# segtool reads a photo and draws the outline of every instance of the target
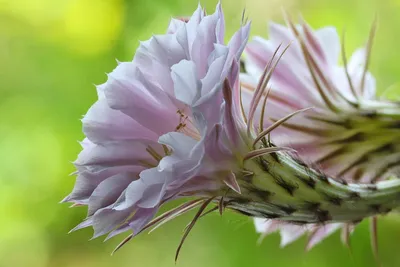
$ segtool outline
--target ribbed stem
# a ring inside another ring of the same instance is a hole
[[[391,180],[379,182],[375,184],[349,184],[344,181],[331,178],[316,170],[311,168],[302,162],[286,154],[280,152],[251,160],[245,163],[245,169],[253,173],[252,175],[243,175],[238,178],[242,193],[238,194],[230,191],[224,198],[225,206],[250,216],[278,219],[300,224],[309,223],[340,222],[357,222],[367,217],[388,212],[400,206],[400,180]]]
[[[311,113],[306,115],[310,120],[308,128],[291,124],[282,125],[292,130],[306,134],[313,138],[311,143],[306,144],[302,143],[296,144],[296,139],[294,135],[293,146],[300,149],[311,146],[318,147],[321,153],[318,157],[313,158],[315,162],[328,168],[334,166],[339,176],[345,176],[356,181],[368,182],[374,182],[385,179],[391,174],[400,168],[400,104],[395,102],[373,101],[366,101],[359,103],[358,108],[342,109],[337,113],[322,111]]]

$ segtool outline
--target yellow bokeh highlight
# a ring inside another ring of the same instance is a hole
[[[25,34],[37,33],[37,37],[47,41],[54,42],[69,49],[80,54],[89,55],[96,55],[109,50],[118,39],[123,24],[124,14],[124,2],[120,0],[34,0],[0,0],[0,15],[4,14],[13,20],[19,21],[27,25],[29,29]]]
[[[86,54],[95,54],[103,52],[111,47],[118,37],[121,30],[123,15],[122,1],[118,0],[73,0],[68,3],[63,19],[63,27],[66,39],[69,43],[68,46],[74,50]]]

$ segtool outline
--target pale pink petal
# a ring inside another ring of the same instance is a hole
[[[332,27],[325,27],[315,31],[315,35],[320,45],[320,49],[323,51],[324,57],[326,61],[328,66],[335,66],[337,63],[339,59],[340,55],[340,50],[341,46],[338,34],[336,28]]]
[[[225,31],[225,20],[223,12],[221,3],[219,2],[216,7],[216,12],[218,13],[219,17],[216,28],[216,39],[217,43],[224,43]]]
[[[105,92],[108,103],[111,108],[119,110],[124,113],[133,118],[142,125],[158,134],[168,132],[174,129],[178,122],[178,118],[176,111],[170,112],[175,109],[169,99],[168,95],[156,86],[149,83],[146,84],[145,88],[143,84],[137,82],[133,82],[129,80],[115,78],[110,75],[110,85]],[[136,75],[141,76],[137,71]],[[160,104],[164,101],[163,105]]]
[[[225,177],[224,181],[227,186],[236,192],[240,194],[241,194],[241,190],[235,175],[233,172],[231,172]]]
[[[166,145],[172,148],[174,153],[172,154],[175,156],[179,158],[183,158],[187,156],[189,151],[197,144],[197,140],[195,140],[192,138],[182,133],[176,132],[171,132],[161,136],[159,139],[159,143]]]
[[[311,235],[306,246],[307,250],[309,250],[317,244],[319,243],[325,238],[343,226],[343,224],[337,223],[332,223],[330,224],[325,225],[321,226],[318,226],[314,232]]]
[[[214,45],[217,41],[215,35],[210,35],[209,33],[216,30],[217,25],[219,20],[219,16],[218,11],[210,16],[204,17],[199,25],[197,30],[197,34],[192,46],[191,52],[190,54],[193,61],[196,62],[197,69],[197,73],[200,78],[204,77],[206,73],[208,64],[207,65],[208,59],[205,55],[210,55],[214,49]]]
[[[275,232],[278,230],[279,230],[280,223],[278,221],[274,220],[267,219],[263,218],[254,218],[255,228],[256,226],[256,232],[265,235]]]
[[[212,55],[213,59],[205,76],[201,81],[202,86],[201,91],[201,96],[204,96],[210,93],[216,84],[220,84],[227,75],[228,74],[226,66],[227,61],[228,57],[228,52],[229,52],[227,47],[216,46],[216,49]]]
[[[92,226],[94,230],[94,232],[93,239],[106,234],[108,233],[124,222],[127,217],[133,212],[129,210],[126,210],[118,211],[107,208],[102,208],[104,209],[99,210],[93,215],[93,219]]]
[[[186,47],[187,45],[190,51],[192,47],[192,45],[197,35],[198,28],[200,23],[204,17],[204,12],[202,8],[199,4],[196,10],[189,20],[186,25],[187,31],[186,29],[187,37],[187,44]]]
[[[153,140],[157,140],[157,135],[153,132],[144,127],[130,117],[120,111],[112,109],[109,107],[105,99],[101,99],[96,102],[89,110],[82,120],[83,126],[83,131],[88,138],[93,142],[100,142],[108,140],[128,140],[134,138],[139,138]]]
[[[223,139],[223,137],[224,139],[222,126],[218,124],[216,124],[205,139],[204,142],[204,147],[206,152],[210,158],[212,160],[216,162],[219,161],[222,163],[224,159],[231,156],[231,153],[229,149],[222,144],[224,144]]]
[[[146,209],[142,208],[137,210],[130,223],[129,222],[129,227],[133,230],[133,234],[136,235],[140,233],[142,231],[143,227],[147,225],[152,219],[156,214],[158,210],[158,208],[152,208]]]
[[[280,246],[284,247],[300,238],[301,236],[307,232],[307,227],[305,226],[301,226],[286,224],[282,225],[281,225],[280,229],[281,241]]]
[[[124,174],[118,174],[108,178],[99,184],[96,188],[91,195],[89,199],[88,212],[88,216],[92,215],[98,210],[104,207],[106,207],[114,203],[129,184],[135,179],[137,175],[133,174],[126,173]]]
[[[234,56],[236,60],[240,60],[240,58],[244,50],[248,40],[250,32],[250,28],[251,24],[250,22],[248,23],[242,27],[233,35],[228,44],[230,51]]]
[[[296,42],[296,38],[290,29],[280,24],[270,21],[268,24],[270,41],[272,46],[276,48],[280,43],[284,47],[290,44],[290,48],[291,49],[286,52],[290,58],[292,58],[295,60],[302,60],[300,45]]]
[[[172,34],[177,32],[177,30],[181,28],[185,23],[184,21],[180,19],[176,19],[172,18],[170,21],[170,23],[167,30],[167,33]]]
[[[102,170],[95,171],[91,171],[90,168],[83,168],[79,171],[73,191],[62,201],[65,202],[73,202],[81,204],[89,204],[89,198],[92,194],[96,187],[105,180],[114,175],[125,172],[133,173],[137,174],[136,178],[132,176],[131,179],[139,179],[139,173],[145,168],[142,166],[124,165],[122,166],[112,167],[106,168],[102,168]]]
[[[174,89],[177,99],[189,105],[193,105],[197,100],[200,96],[201,85],[200,81],[197,77],[197,65],[192,61],[184,60],[179,63],[175,65],[171,68],[172,73],[171,73],[174,84]]]

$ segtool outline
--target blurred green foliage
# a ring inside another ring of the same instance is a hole
[[[71,163],[81,149],[77,141],[82,139],[80,119],[96,98],[95,85],[106,81],[105,72],[110,72],[116,65],[115,59],[126,61],[132,58],[139,41],[147,39],[154,33],[164,33],[171,16],[189,15],[195,8],[198,0],[149,0],[145,1],[101,0],[0,0],[0,234],[0,267],[41,267],[166,266],[174,266],[174,253],[184,227],[193,214],[183,216],[149,235],[142,234],[111,258],[110,253],[123,237],[117,237],[105,244],[99,239],[88,242],[92,230],[87,229],[68,235],[68,231],[83,219],[86,211],[81,208],[71,209],[58,203],[72,188],[75,177],[67,175],[75,170]],[[190,267],[203,266],[282,266],[317,267],[376,266],[370,249],[367,222],[362,223],[352,235],[352,252],[340,244],[338,232],[308,253],[304,252],[305,238],[283,249],[279,249],[279,235],[270,235],[260,246],[251,220],[228,212],[222,218],[217,215],[208,216],[196,225],[184,247],[177,265]],[[399,99],[399,66],[400,0],[246,0],[223,0],[229,34],[239,25],[242,9],[246,6],[247,14],[253,22],[252,34],[267,35],[266,20],[282,21],[281,7],[295,15],[300,13],[315,27],[331,24],[337,26],[340,31],[345,27],[348,52],[365,43],[369,28],[376,14],[379,19],[379,27],[373,50],[372,71],[376,75],[380,93],[389,88],[386,95]],[[400,266],[400,254],[396,253],[400,232],[400,219],[393,215],[380,220],[379,237],[381,262],[388,267]],[[202,1],[209,11],[214,8],[216,0]]]

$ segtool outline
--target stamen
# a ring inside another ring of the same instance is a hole
[[[185,115],[184,111],[180,110],[176,110],[179,115],[179,122],[178,126],[175,129],[175,131],[183,133],[197,140],[200,140],[201,138],[196,126],[193,122],[189,116]]]
[[[162,146],[164,151],[165,156],[166,156],[170,155],[170,151],[168,147],[167,146],[163,144]]]
[[[145,167],[152,168],[156,167],[158,166],[154,164],[146,161],[144,160],[138,160],[138,163],[143,164],[141,165]]]
[[[162,156],[158,154],[159,153],[155,150],[149,145],[146,149],[147,152],[158,162],[162,160]]]

